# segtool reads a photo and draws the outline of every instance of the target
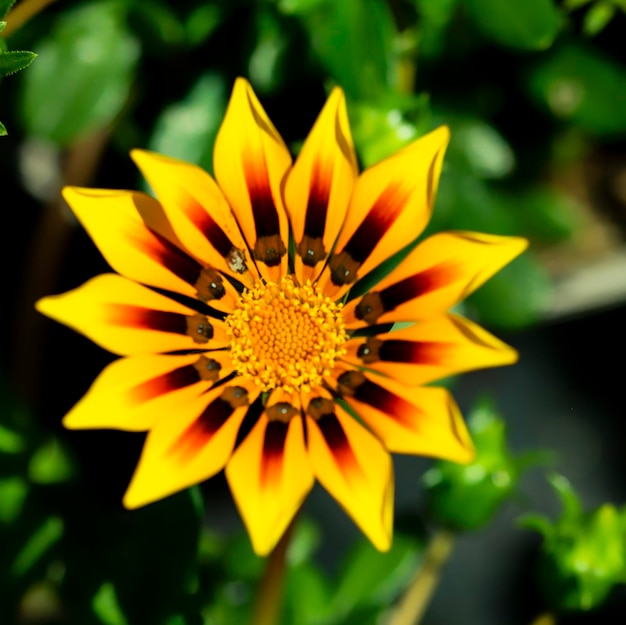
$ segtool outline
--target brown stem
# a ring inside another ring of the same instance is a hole
[[[295,523],[295,519],[287,529],[269,556],[263,576],[260,582],[252,619],[252,625],[277,625],[282,606],[282,591],[284,583],[285,569],[285,557]]]
[[[5,20],[7,24],[2,34],[5,37],[7,37],[12,33],[20,28],[24,24],[50,4],[56,0],[23,0],[11,10]]]
[[[418,625],[427,608],[441,576],[442,568],[447,561],[453,546],[454,536],[450,531],[440,530],[432,538],[425,555],[424,562],[398,603],[386,625]]]

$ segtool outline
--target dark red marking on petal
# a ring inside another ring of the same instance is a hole
[[[194,365],[186,365],[152,379],[146,381],[136,386],[129,391],[129,398],[132,404],[139,404],[154,398],[199,382],[201,378],[198,371]]]
[[[268,422],[265,432],[261,461],[260,482],[263,489],[273,482],[277,481],[281,471],[284,455],[284,448],[289,426],[288,423],[274,420]]]
[[[342,471],[348,475],[354,471],[359,471],[359,465],[343,428],[339,420],[333,412],[332,414],[325,414],[318,419],[317,423],[332,454],[337,464],[341,467]]]
[[[323,237],[326,223],[327,212],[330,193],[330,176],[324,176],[318,163],[315,163],[311,176],[308,201],[304,227],[304,234],[312,238],[319,238]]]
[[[353,234],[343,249],[357,263],[362,264],[368,257],[380,239],[394,223],[401,213],[409,192],[407,188],[396,182],[389,185],[381,194],[375,202],[365,218]]]
[[[200,264],[164,237],[155,232],[150,230],[151,234],[157,241],[148,241],[145,239],[134,238],[133,242],[137,247],[141,248],[149,255],[158,260],[158,262],[168,269],[174,274],[189,284],[193,285],[197,279],[202,269]]]
[[[379,360],[391,362],[419,364],[424,365],[432,365],[441,364],[450,351],[452,344],[443,342],[427,341],[384,340],[378,351]]]
[[[232,415],[237,408],[248,404],[248,394],[245,388],[237,387],[226,387],[220,396],[213,400],[198,417],[180,436],[170,449],[170,453],[177,453],[183,456],[190,454],[196,454],[220,429]]]
[[[441,263],[400,281],[380,291],[380,296],[385,312],[393,310],[402,304],[410,300],[447,286],[458,277],[458,271],[455,265],[448,263]]]
[[[227,235],[211,216],[207,209],[194,199],[188,195],[183,207],[183,211],[187,216],[195,225],[198,230],[204,234],[211,244],[218,252],[222,256],[226,258],[234,246]]]
[[[153,330],[184,335],[187,334],[187,316],[178,313],[148,309],[138,306],[119,304],[111,304],[107,306],[106,322],[126,327],[132,327],[140,329]]]
[[[358,401],[365,403],[382,412],[387,414],[406,427],[415,428],[415,417],[419,410],[418,408],[401,397],[382,387],[369,380],[365,379],[365,381],[353,390],[353,398]]]

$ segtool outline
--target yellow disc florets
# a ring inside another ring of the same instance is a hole
[[[226,318],[227,331],[231,341],[231,353],[234,364],[239,373],[253,379],[265,391],[280,388],[289,391],[302,389],[306,391],[321,382],[323,377],[330,373],[336,360],[347,353],[343,346],[347,338],[341,314],[341,307],[319,292],[309,282],[300,286],[288,275],[278,283],[259,283],[243,292],[234,312]]]

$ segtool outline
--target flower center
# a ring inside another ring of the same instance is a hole
[[[231,353],[235,367],[240,374],[251,378],[265,391],[281,387],[288,392],[301,389],[308,391],[330,373],[336,360],[347,353],[343,346],[347,337],[341,313],[341,307],[319,292],[309,282],[300,286],[288,275],[278,283],[258,283],[243,292],[234,312],[226,318],[227,332],[231,341]]]

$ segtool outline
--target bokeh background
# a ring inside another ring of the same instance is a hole
[[[65,291],[109,269],[58,195],[63,184],[146,190],[127,153],[136,146],[198,163],[212,172],[212,147],[235,77],[246,76],[295,155],[333,85],[343,86],[361,167],[373,164],[439,124],[449,124],[452,134],[430,231],[465,229],[529,237],[531,249],[473,295],[461,310],[518,348],[522,357],[516,367],[470,374],[450,383],[465,413],[487,395],[506,422],[509,444],[514,451],[553,450],[548,463],[571,480],[587,508],[626,501],[624,370],[626,305],[626,3],[621,0],[185,0],[58,0],[54,2],[23,0],[14,7],[3,35],[10,50],[33,50],[39,55],[32,66],[0,84],[0,118],[10,134],[0,139],[0,204],[3,216],[0,393],[0,623],[153,624],[176,625],[242,623],[263,563],[254,557],[221,475],[197,489],[130,514],[120,503],[143,443],[143,435],[115,432],[66,432],[59,421],[112,357],[83,338],[35,314],[32,303],[42,295]],[[365,546],[355,527],[320,488],[309,498],[291,564],[285,624],[375,623],[409,577],[418,557],[425,502],[421,479],[430,461],[397,457],[397,515],[402,528],[388,576]],[[519,492],[485,528],[461,536],[424,623],[528,624],[545,605],[532,575],[540,537],[516,526],[516,517],[533,510],[557,517],[560,505],[540,466],[523,477]],[[565,617],[563,622],[621,622],[626,616],[626,595],[618,588],[598,613]],[[382,586],[362,572],[376,569],[388,580]]]

